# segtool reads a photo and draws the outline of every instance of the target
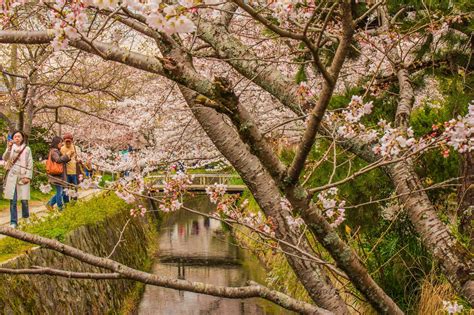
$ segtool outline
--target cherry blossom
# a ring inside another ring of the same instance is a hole
[[[223,197],[225,195],[227,188],[227,186],[223,184],[221,184],[215,183],[214,185],[206,187],[206,193],[209,197],[211,202],[215,204],[217,204],[221,197]]]
[[[346,139],[351,139],[357,137],[361,138],[365,142],[371,142],[377,139],[377,130],[371,130],[361,123],[360,122],[361,119],[372,112],[373,105],[372,101],[368,102],[364,102],[361,96],[354,95],[346,108],[340,112],[336,111],[328,112],[325,116],[326,121],[337,131],[337,135]]]
[[[379,139],[377,144],[373,147],[373,152],[382,156],[390,158],[397,157],[402,153],[415,145],[418,141],[412,136],[414,135],[413,131],[411,127],[405,131],[401,129],[392,127],[390,122],[389,124],[384,120],[379,121],[378,126],[383,128],[383,136]],[[419,146],[416,148],[421,149]]]
[[[136,202],[136,199],[134,195],[130,193],[129,192],[116,190],[115,193],[116,195],[127,203],[130,204],[132,204]]]
[[[51,185],[47,183],[48,184],[44,184],[42,182],[39,186],[40,191],[44,194],[49,194],[52,190],[52,189]]]
[[[471,152],[474,148],[474,102],[468,106],[468,112],[466,116],[451,120],[445,124],[446,128],[443,134],[447,139],[447,144],[454,148],[457,151],[461,153],[467,152]]]
[[[97,177],[93,179],[91,178],[87,178],[81,181],[78,186],[80,188],[86,190],[94,188],[97,188],[101,180],[101,177]]]
[[[147,210],[143,205],[139,204],[138,204],[137,208],[132,208],[130,211],[130,216],[134,217],[138,217],[139,216],[144,217],[147,212]]]
[[[443,301],[443,306],[445,311],[449,314],[458,314],[462,312],[463,308],[463,306],[458,304],[456,301],[452,302],[448,301]]]
[[[187,191],[187,187],[192,183],[192,176],[181,172],[178,172],[170,177],[168,180],[163,181],[164,187],[163,191],[164,195],[163,194],[162,202],[159,207],[161,211],[166,212],[171,212],[179,210],[183,204],[182,200]]]
[[[77,198],[79,196],[77,191],[73,188],[65,188],[64,191],[65,195],[69,196],[71,198]]]
[[[286,216],[285,218],[288,224],[291,228],[299,228],[305,224],[303,219],[299,217],[297,218],[296,218],[292,216]]]
[[[237,202],[239,198],[239,195],[226,195],[226,185],[214,183],[216,184],[206,187],[206,193],[209,197],[211,202],[217,205],[216,210],[213,214],[214,217],[222,219],[231,219],[238,223],[251,227],[272,237],[275,237],[275,227],[271,219],[265,217],[261,211],[255,211],[246,209],[249,202],[247,198],[237,207]]]
[[[318,200],[318,204],[321,208],[324,214],[328,219],[331,223],[329,224],[333,227],[338,227],[345,219],[345,200],[340,201],[337,196],[338,188],[334,187],[322,192],[317,195]]]

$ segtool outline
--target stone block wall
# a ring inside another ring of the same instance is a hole
[[[120,309],[122,300],[133,287],[133,282],[128,280],[76,280],[50,276],[38,275],[0,275],[0,314],[114,314]],[[110,217],[107,221],[81,227],[73,231],[66,236],[65,243],[90,253],[103,257],[108,257],[119,238],[123,227],[129,217],[125,211]],[[117,248],[111,258],[129,266],[139,269],[146,265],[148,257],[147,251],[149,238],[156,226],[142,218],[133,218],[124,232],[121,243]],[[0,266],[6,268],[30,268],[34,266],[46,266],[70,271],[85,272],[106,272],[99,268],[90,266],[77,260],[47,249],[35,248],[28,253],[17,257],[4,263]]]

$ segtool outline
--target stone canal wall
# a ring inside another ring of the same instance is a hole
[[[51,276],[35,275],[9,276],[0,274],[0,314],[98,314],[117,313],[124,298],[134,286],[134,282],[127,280],[75,280]],[[123,227],[130,216],[124,211],[109,218],[104,222],[83,226],[69,233],[65,239],[65,243],[102,257],[107,257],[119,239]],[[122,241],[111,258],[129,266],[139,269],[146,265],[148,258],[147,250],[150,237],[156,228],[155,224],[142,218],[133,218],[127,227],[122,237]],[[85,272],[105,272],[105,270],[91,266],[47,249],[35,248],[24,254],[1,264],[2,268],[30,268],[34,266],[46,266],[70,271]]]

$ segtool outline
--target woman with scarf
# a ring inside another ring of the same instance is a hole
[[[28,201],[30,198],[30,185],[33,173],[33,162],[31,150],[26,144],[25,135],[20,131],[15,131],[12,135],[12,140],[8,142],[7,149],[3,155],[3,159],[6,163],[5,167],[8,173],[7,172],[6,182],[4,190],[4,198],[10,200],[10,227],[16,228],[18,224],[17,204],[17,200],[21,200],[22,210],[22,217],[27,223],[29,220],[29,208]]]

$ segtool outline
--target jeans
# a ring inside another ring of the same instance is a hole
[[[86,168],[84,168],[85,176],[88,178],[92,177],[92,171],[90,171]]]
[[[48,205],[53,206],[54,206],[56,203],[60,211],[62,211],[63,205],[63,186],[59,185],[54,185],[56,190],[56,194],[52,197],[48,203]]]
[[[13,226],[18,224],[17,203],[17,187],[15,187],[14,195],[12,200],[10,200],[10,212],[11,218],[10,222]],[[28,200],[21,200],[22,208],[22,218],[29,218],[29,209]]]
[[[67,178],[67,183],[69,184],[73,184],[74,186],[75,187],[70,187],[73,185],[69,185],[68,189],[74,189],[77,191],[78,180],[78,176],[76,174],[70,175],[68,173]],[[63,192],[63,196],[64,204],[68,203],[70,200],[69,196],[65,195],[67,194]],[[70,199],[77,200],[77,197],[74,197]]]

